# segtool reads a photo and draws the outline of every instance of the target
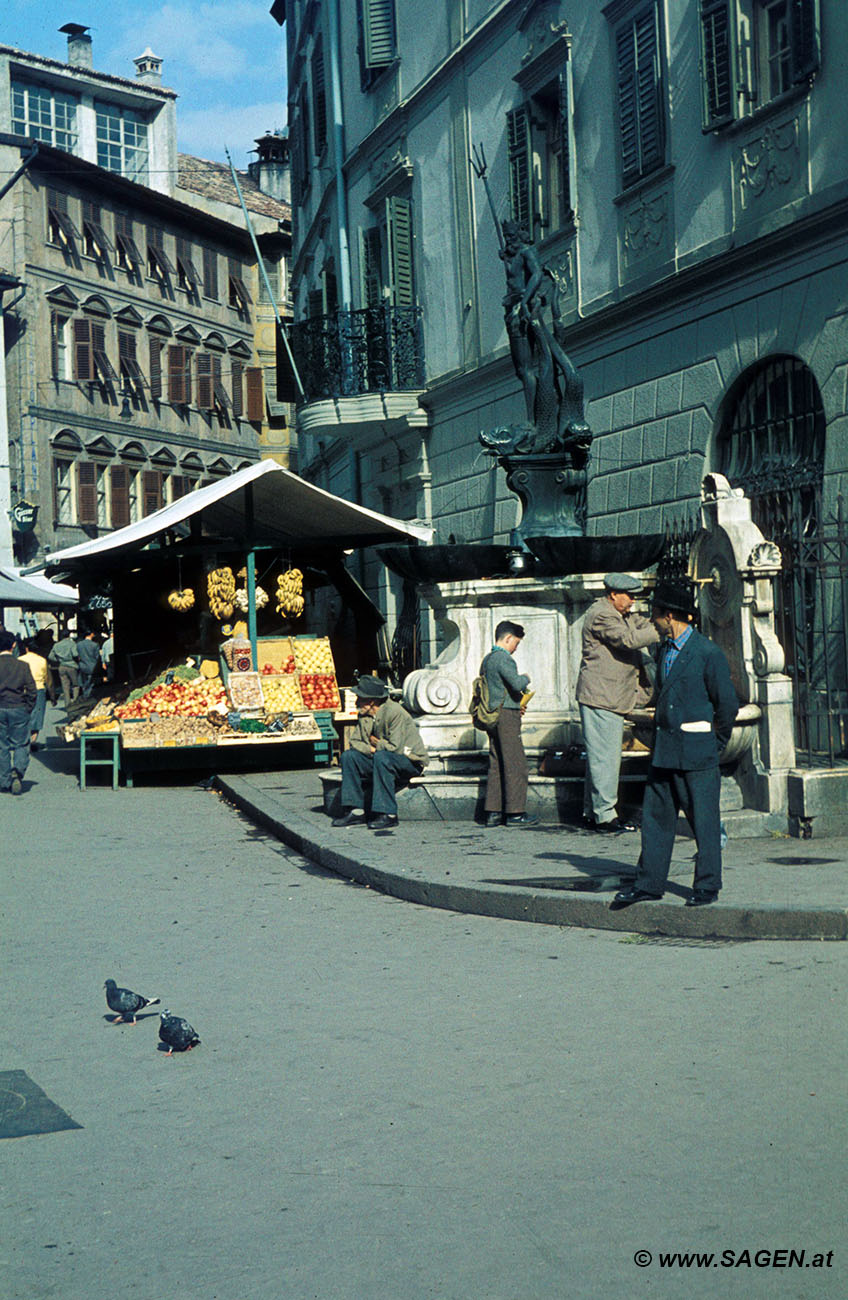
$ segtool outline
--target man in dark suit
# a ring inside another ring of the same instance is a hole
[[[725,656],[720,648],[693,628],[694,605],[688,587],[678,583],[660,583],[653,594],[652,620],[663,640],[659,645],[654,743],[650,773],[644,797],[642,823],[642,851],[634,885],[617,893],[610,906],[615,911],[641,901],[661,899],[667,882],[679,811],[683,809],[695,836],[697,851],[693,891],[685,905],[696,906],[714,903],[721,888],[721,840],[719,755],[729,739],[739,704]]]

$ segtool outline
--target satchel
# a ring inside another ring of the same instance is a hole
[[[487,680],[484,676],[477,676],[472,683],[472,692],[469,710],[473,725],[480,730],[490,733],[496,729],[501,714],[501,704],[494,709],[491,705]]]

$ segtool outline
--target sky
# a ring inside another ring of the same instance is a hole
[[[134,60],[149,46],[163,61],[163,85],[177,92],[177,130],[179,151],[225,163],[227,146],[237,167],[245,167],[257,136],[286,124],[285,31],[270,15],[271,0],[110,0],[0,0],[0,43],[66,62],[68,38],[57,29],[69,22],[89,26],[93,44],[93,70],[134,79]]]

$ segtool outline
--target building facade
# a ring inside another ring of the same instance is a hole
[[[556,295],[563,344],[583,375],[591,444],[586,530],[597,535],[655,532],[697,513],[702,478],[715,470],[752,496],[762,529],[790,549],[838,527],[839,498],[848,470],[848,267],[848,155],[838,145],[835,127],[848,83],[848,36],[837,0],[466,0],[427,11],[405,0],[290,2],[286,5],[294,226],[292,285],[298,341],[310,390],[298,413],[303,468],[349,496],[362,492],[393,513],[431,521],[440,541],[507,541],[519,508],[498,467],[481,453],[478,433],[521,423],[524,403],[508,347],[502,304],[506,286],[499,242],[499,223],[512,218],[531,237]],[[807,632],[817,560],[785,597],[784,632],[798,637],[793,672],[806,673],[818,651]],[[361,337],[360,320],[383,323],[355,344],[353,361],[332,341],[341,333]],[[829,597],[817,604],[828,636],[840,620]],[[841,690],[835,668],[847,649],[833,642],[828,690]],[[396,615],[399,594],[382,578],[389,614]],[[485,161],[489,195],[477,174]]]
[[[0,267],[14,273],[20,287],[3,295],[5,346],[6,488],[10,503],[37,507],[36,526],[5,537],[17,563],[31,562],[44,553],[132,522],[190,490],[266,455],[288,450],[288,421],[268,405],[265,378],[269,341],[261,335],[256,259],[240,208],[231,201],[215,205],[203,192],[211,165],[176,153],[174,93],[160,87],[161,61],[148,52],[137,61],[137,81],[99,73],[79,57],[80,33],[69,32],[68,65],[0,46],[0,167],[6,183],[0,195]],[[242,175],[248,206],[254,205],[259,242],[284,301],[289,232],[287,204],[261,194],[255,182]]]

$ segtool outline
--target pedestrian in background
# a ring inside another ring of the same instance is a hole
[[[22,780],[29,762],[30,719],[36,700],[36,686],[29,666],[13,654],[17,637],[4,629],[0,629],[0,791],[9,791],[16,796],[22,794]]]
[[[583,821],[587,827],[599,832],[636,831],[639,827],[618,817],[617,806],[625,715],[634,708],[647,703],[652,690],[642,660],[642,650],[659,642],[659,634],[650,620],[632,611],[635,596],[641,591],[641,583],[631,575],[610,572],[604,579],[605,595],[594,602],[585,615],[582,637],[582,656],[576,688],[586,755]]]
[[[79,693],[79,658],[77,644],[68,631],[54,644],[48,656],[48,664],[56,669],[63,695],[63,701],[67,711]]]
[[[77,648],[79,664],[79,672],[80,692],[83,697],[89,697],[93,691],[95,673],[101,666],[100,648],[93,630],[89,630],[77,643]]]
[[[638,902],[662,898],[667,883],[679,812],[684,811],[697,843],[692,894],[685,900],[688,907],[716,902],[722,883],[719,755],[730,738],[739,703],[725,655],[720,648],[693,628],[694,604],[688,587],[678,583],[662,583],[653,594],[652,619],[663,640],[659,648],[654,742],[651,767],[643,803],[641,855],[634,885],[617,893],[610,906],[615,911]]]
[[[36,641],[32,638],[27,644],[26,651],[19,656],[20,662],[27,664],[32,674],[36,688],[36,701],[30,717],[30,748],[33,752],[37,747],[38,736],[44,724],[47,693],[50,680],[50,670],[46,657],[39,653]]]
[[[112,632],[110,630],[100,649],[100,655],[104,681],[108,682],[112,680],[113,672],[114,640]]]
[[[539,819],[527,813],[528,769],[521,734],[521,724],[524,711],[522,698],[529,685],[530,677],[519,673],[513,657],[525,634],[522,625],[505,619],[495,627],[495,645],[481,662],[480,675],[486,679],[490,707],[501,708],[497,723],[489,733],[489,758],[485,802],[485,827],[490,828],[504,824],[509,827],[534,826]]]

